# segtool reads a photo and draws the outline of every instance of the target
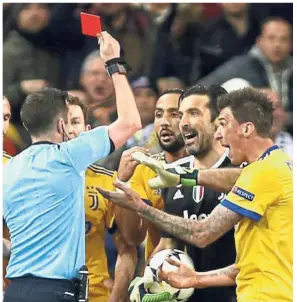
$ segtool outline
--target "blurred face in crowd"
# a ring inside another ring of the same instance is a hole
[[[8,130],[11,116],[11,111],[10,104],[7,98],[5,97],[3,97],[3,137],[5,136]]]
[[[268,97],[271,101],[273,104],[274,109],[273,114],[273,123],[271,131],[272,133],[272,137],[275,138],[278,133],[282,130],[287,119],[287,114],[284,109],[282,105],[282,101],[280,95],[276,92],[270,89],[261,89]]]
[[[81,75],[81,83],[88,95],[88,105],[91,110],[99,106],[104,103],[108,102],[109,99],[115,95],[115,92],[112,80],[108,75],[105,68],[104,62],[101,57],[96,57],[89,61],[86,65]]]
[[[127,4],[123,3],[95,3],[91,5],[95,10],[107,16],[110,16],[115,15],[123,11],[127,6]]]
[[[180,122],[178,111],[178,101],[180,94],[174,93],[169,93],[161,96],[158,100],[156,104],[154,125],[157,135],[159,143],[161,147],[164,151],[171,152],[176,152],[180,150],[184,145],[184,144],[179,128],[179,120]]]
[[[76,105],[69,104],[68,107],[68,116],[67,133],[70,139],[72,139],[80,135],[80,133],[87,131],[91,129],[90,125],[86,125],[86,122],[84,117],[83,112],[80,106]]]
[[[236,16],[236,15],[240,16],[243,13],[247,11],[249,4],[247,3],[221,3],[221,5],[225,14],[229,15],[233,16],[232,15]]]
[[[143,127],[153,122],[154,118],[154,114],[156,105],[156,101],[157,97],[154,91],[150,88],[143,87],[139,87],[134,89],[133,90],[137,107],[140,114],[141,120]]]
[[[264,25],[261,35],[258,37],[257,42],[258,47],[260,48],[264,55],[271,64],[278,64],[288,57],[292,49],[292,32],[291,27],[288,22],[282,21],[270,21]]]
[[[218,118],[218,126],[215,135],[215,139],[219,140],[223,147],[229,148],[229,156],[233,165],[238,165],[238,166],[244,162],[248,162],[246,156],[244,152],[245,148],[243,141],[244,135],[242,130],[246,123],[240,125],[235,118],[230,107],[225,107],[227,108],[222,109]]]
[[[155,14],[161,13],[165,10],[170,6],[170,3],[147,3],[146,5],[146,9],[153,13],[157,13]]]
[[[194,94],[184,98],[180,104],[179,112],[181,119],[180,123],[180,127],[185,144],[186,152],[190,155],[198,156],[206,154],[212,147],[213,142],[214,138],[215,127],[215,123],[211,121],[211,112],[208,106],[209,102],[209,97],[206,95],[198,95]]]
[[[34,3],[36,4],[26,4],[19,14],[17,20],[18,27],[22,30],[27,32],[30,33],[38,33],[48,25],[50,18],[50,11],[47,5],[39,3]]]

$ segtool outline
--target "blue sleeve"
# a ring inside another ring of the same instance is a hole
[[[90,165],[103,158],[109,155],[111,151],[111,144],[110,139],[108,133],[108,126],[100,126],[88,131],[81,133],[78,137],[66,142],[60,144],[60,150],[65,151],[66,154],[71,164],[75,169],[79,173],[87,169]]]

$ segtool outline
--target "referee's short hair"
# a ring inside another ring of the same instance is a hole
[[[28,95],[23,104],[21,110],[21,119],[25,127],[28,131],[30,135],[37,136],[48,132],[54,129],[56,123],[59,118],[63,118],[67,122],[67,104],[68,92],[57,89],[47,87],[38,92],[34,93]]]

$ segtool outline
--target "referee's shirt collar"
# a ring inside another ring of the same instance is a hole
[[[32,144],[33,145],[47,144],[51,144],[54,145],[55,143],[48,141],[39,141]]]

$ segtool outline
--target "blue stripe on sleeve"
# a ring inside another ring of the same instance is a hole
[[[235,204],[231,202],[226,199],[224,199],[221,203],[222,205],[235,212],[243,216],[245,216],[255,221],[259,221],[260,220],[262,216],[259,214],[253,211],[251,211],[247,209]]]

